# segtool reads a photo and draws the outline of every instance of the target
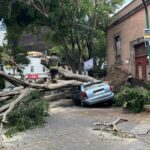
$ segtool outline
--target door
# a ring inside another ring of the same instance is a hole
[[[135,46],[135,77],[139,79],[147,80],[148,78],[148,72],[147,68],[148,70],[147,66],[148,64],[147,55],[147,51],[145,47],[144,43],[140,44]]]

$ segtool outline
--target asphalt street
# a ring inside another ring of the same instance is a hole
[[[126,138],[118,136],[112,135],[111,133],[93,130],[94,126],[93,123],[98,121],[107,122],[111,122],[117,118],[115,117],[121,117],[128,118],[128,122],[125,122],[118,125],[118,128],[126,132],[130,132],[136,134],[141,134],[146,132],[150,127],[150,114],[148,113],[132,114],[123,112],[120,108],[100,108],[102,107],[94,108],[95,107],[90,108],[74,107],[71,106],[67,107],[54,107],[49,110],[50,115],[47,119],[47,123],[44,127],[26,131],[25,133],[19,133],[11,139],[4,139],[5,146],[7,150],[100,150],[98,149],[105,150],[150,150],[150,136],[148,135],[141,136],[137,138]]]

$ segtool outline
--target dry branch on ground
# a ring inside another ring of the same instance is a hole
[[[94,123],[94,124],[96,127],[95,126],[94,130],[98,130],[103,131],[110,132],[115,135],[127,138],[135,138],[136,136],[135,134],[127,132],[122,131],[122,130],[117,128],[117,124],[128,121],[128,119],[126,118],[119,118],[121,117],[118,118],[112,122],[111,123],[99,122]]]
[[[110,129],[114,131],[118,132],[119,130],[116,125],[122,122],[127,121],[129,120],[125,118],[117,118],[116,120],[110,123],[106,123],[102,122],[104,123],[98,122],[93,124],[96,125],[103,125],[105,128],[106,130],[106,128],[110,130]]]

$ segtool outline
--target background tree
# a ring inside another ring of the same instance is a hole
[[[4,21],[7,27],[8,35],[8,43],[15,53],[15,48],[17,47],[17,43],[22,31],[29,29],[29,28],[36,29],[37,27],[46,26],[49,28],[47,35],[45,35],[47,40],[51,42],[54,47],[60,47],[61,51],[66,62],[70,64],[74,70],[82,70],[84,60],[91,58],[98,54],[100,58],[101,57],[105,57],[105,36],[107,28],[111,21],[110,15],[114,13],[118,7],[122,4],[123,0],[113,0],[109,1],[105,0],[54,0],[56,1],[50,0],[17,0],[19,1],[13,0],[14,1],[6,0],[6,1],[2,0],[0,9],[4,4],[6,8],[0,16],[4,18]]]

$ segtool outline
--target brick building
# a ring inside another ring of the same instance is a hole
[[[144,30],[146,27],[145,15],[145,11],[142,2],[142,0],[133,0],[133,1],[120,11],[114,16],[114,19],[110,27],[107,32],[107,57],[108,65],[109,69],[112,65],[116,64],[134,75],[134,77],[141,79],[148,80],[150,79],[149,70],[150,72],[148,65],[147,48],[145,48],[144,39]],[[150,11],[150,0],[147,0],[149,13]]]

